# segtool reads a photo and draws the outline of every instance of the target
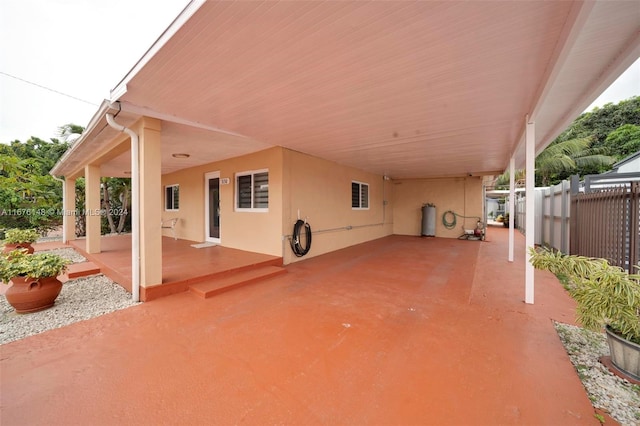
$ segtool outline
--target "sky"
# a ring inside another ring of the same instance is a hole
[[[187,4],[189,0],[0,0],[0,142],[5,143],[18,139],[24,142],[32,135],[46,140],[56,136],[58,127],[68,123],[86,126],[102,101],[110,97],[110,92],[142,56]],[[22,79],[82,100],[75,99],[29,84]]]
[[[56,136],[58,127],[68,123],[86,126],[102,101],[110,97],[109,93],[119,82],[187,4],[187,0],[0,0],[0,143],[8,143],[16,139],[25,142],[31,135],[46,140]],[[587,109],[628,98],[640,94],[640,59]]]

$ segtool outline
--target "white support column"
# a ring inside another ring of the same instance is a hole
[[[64,182],[63,187],[63,243],[67,243],[68,241],[75,240],[76,237],[75,232],[76,217],[75,212],[75,200],[76,202],[75,186],[76,180],[67,178]]]
[[[525,279],[525,302],[529,304],[534,304],[534,268],[530,261],[529,247],[534,247],[535,241],[534,239],[535,235],[535,122],[530,122],[527,116],[525,143],[526,163],[526,236]]]
[[[515,158],[511,157],[510,161],[509,172],[510,181],[509,206],[509,246],[508,261],[513,263],[514,259],[514,235],[515,213]]]
[[[85,252],[92,254],[101,252],[101,240],[100,193],[101,178],[100,175],[100,167],[96,165],[85,165],[85,212],[81,212],[86,216],[86,245]]]
[[[138,130],[139,142],[139,165],[140,187],[139,201],[140,223],[140,283],[142,287],[149,287],[162,284],[162,235],[160,227],[162,206],[161,163],[161,124],[159,120],[145,117],[142,121]]]

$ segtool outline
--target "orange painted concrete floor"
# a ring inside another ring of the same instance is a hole
[[[198,242],[186,240],[177,240],[167,237],[162,237],[162,270],[163,284],[173,284],[184,281],[197,280],[203,276],[218,274],[258,264],[283,264],[280,257],[216,246],[198,249],[190,246]],[[131,292],[131,234],[107,236],[101,237],[101,253],[89,254],[85,252],[85,239],[72,240],[69,244],[86,257],[102,267],[105,274]]]
[[[524,304],[524,238],[516,233],[516,263],[507,262],[507,231],[490,228],[486,242],[392,236],[287,266],[289,273],[205,300],[187,292],[160,299],[1,346],[1,425],[101,425],[316,424],[543,425],[600,424],[550,320],[572,323],[575,306],[552,275],[536,271],[535,305]]]

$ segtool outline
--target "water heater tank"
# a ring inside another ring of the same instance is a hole
[[[425,204],[422,208],[422,223],[421,236],[431,236],[435,237],[436,219],[436,209],[434,205]]]

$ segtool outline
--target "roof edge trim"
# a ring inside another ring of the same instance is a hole
[[[601,94],[640,57],[640,32],[636,32],[626,43],[624,47],[607,65],[602,68],[600,73],[596,79],[592,82],[574,102],[571,108],[561,117],[559,117],[557,121],[545,135],[540,135],[536,137],[536,155],[540,153],[546,147],[575,120],[571,117],[577,117],[584,113],[586,108]],[[516,160],[516,168],[520,168],[524,163],[524,133],[522,133],[518,143],[513,151],[512,155]]]
[[[106,113],[112,108],[110,103],[107,99],[103,100],[98,109],[91,119],[81,136],[75,140],[72,144],[56,163],[49,173],[54,176],[59,176],[59,171],[67,160],[78,148],[81,145],[89,138],[93,131],[97,126],[100,120],[104,119]]]
[[[191,0],[182,11],[164,31],[160,36],[137,62],[125,76],[110,92],[110,102],[116,102],[121,96],[125,94],[127,90],[126,86],[135,76],[155,55],[175,34],[195,13],[207,0]]]

